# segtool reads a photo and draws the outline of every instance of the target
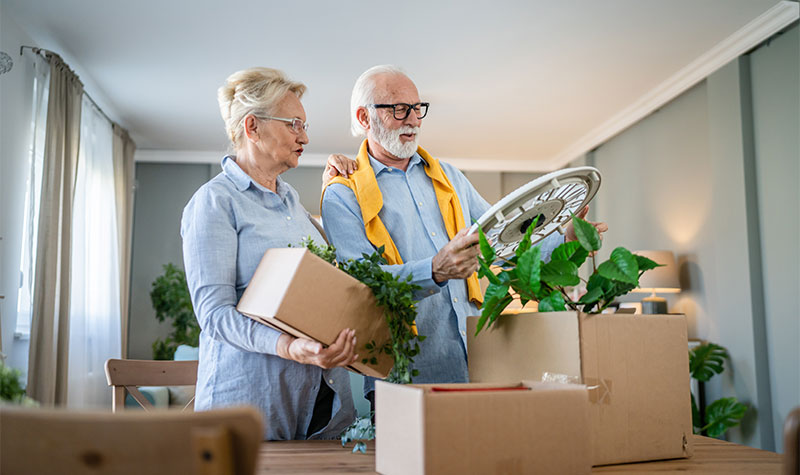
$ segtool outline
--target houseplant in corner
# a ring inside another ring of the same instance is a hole
[[[199,346],[200,327],[195,316],[184,271],[171,263],[164,265],[164,273],[153,282],[150,295],[153,307],[156,312],[156,318],[160,322],[171,321],[173,331],[164,339],[158,339],[153,344],[153,359],[158,360],[172,360],[178,345]]]
[[[728,429],[739,425],[748,408],[734,397],[728,397],[717,399],[701,411],[692,393],[692,419],[695,433],[717,438],[723,436]],[[724,360],[729,358],[726,348],[708,341],[690,350],[690,367],[691,377],[701,382],[708,382],[714,375],[721,374],[724,370]]]

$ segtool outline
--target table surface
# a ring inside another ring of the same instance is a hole
[[[695,436],[694,457],[683,459],[594,467],[591,473],[687,472],[705,474],[772,474],[780,474],[782,470],[782,456],[776,453],[700,436]],[[342,448],[340,441],[290,441],[286,442],[264,442],[260,450],[257,474],[366,473],[375,473],[375,457],[374,444],[369,444],[368,454],[352,454],[349,448]]]

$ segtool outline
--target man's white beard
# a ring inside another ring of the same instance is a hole
[[[420,127],[405,126],[392,130],[384,127],[378,116],[371,117],[376,140],[384,149],[392,155],[400,159],[406,159],[411,157],[417,152],[417,139],[419,136]],[[403,143],[399,136],[403,134],[411,134],[415,134],[414,140]]]

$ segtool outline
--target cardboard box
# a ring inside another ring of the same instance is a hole
[[[548,474],[582,474],[591,472],[587,392],[584,385],[575,385],[529,382],[506,384],[448,384],[398,385],[377,381],[376,386],[376,471],[385,474],[503,474],[537,473]]]
[[[468,317],[468,347],[470,380],[477,382],[507,381],[517,379],[542,380],[544,373],[571,377],[589,387],[591,437],[594,465],[689,457],[693,451],[686,319],[684,315],[617,315],[611,314],[589,315],[576,312],[557,312],[543,313],[529,312],[501,316],[493,327],[474,336],[478,317]]]
[[[380,345],[390,340],[390,333],[382,309],[378,307],[372,292],[367,286],[308,251],[300,248],[275,248],[267,250],[237,306],[237,310],[253,319],[296,337],[312,339],[327,345],[334,343],[341,330],[347,328],[354,329],[357,340],[359,360],[347,369],[363,374],[384,379],[394,366],[392,355],[371,353],[364,346],[373,340]],[[362,358],[377,357],[377,365],[361,363]]]

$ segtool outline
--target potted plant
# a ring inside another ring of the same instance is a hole
[[[21,373],[19,370],[6,366],[4,362],[0,361],[0,405],[7,404],[20,405],[30,407],[34,407],[40,405],[36,401],[27,396],[25,390],[20,382]]]
[[[609,259],[597,266],[594,255],[601,247],[602,241],[594,226],[572,214],[577,241],[564,242],[553,251],[549,262],[542,261],[539,248],[531,245],[531,235],[539,222],[532,222],[513,256],[508,259],[499,258],[480,228],[479,277],[486,277],[489,281],[476,334],[484,328],[492,325],[507,306],[517,297],[523,305],[532,300],[538,301],[539,312],[574,310],[586,313],[600,313],[618,297],[626,294],[638,286],[638,279],[643,273],[660,265],[645,257],[633,254],[624,247],[618,247],[612,251]],[[579,285],[583,280],[587,292],[576,301],[570,298],[566,288]],[[591,255],[593,272],[589,280],[580,278],[578,270]],[[501,267],[497,275],[490,268],[498,259]]]
[[[153,282],[150,295],[156,318],[160,322],[171,321],[173,331],[164,339],[158,339],[153,344],[153,359],[158,360],[172,360],[178,345],[199,346],[200,327],[195,316],[184,271],[169,262],[164,267],[164,273]]]
[[[739,425],[748,408],[734,397],[725,397],[718,399],[707,406],[698,406],[695,395],[691,394],[692,408],[692,420],[695,433],[717,438],[722,437],[728,429]],[[724,370],[724,360],[729,358],[727,350],[723,347],[714,343],[706,342],[689,351],[691,377],[702,383],[709,381],[714,375],[721,374]],[[704,395],[698,395],[701,399]]]

